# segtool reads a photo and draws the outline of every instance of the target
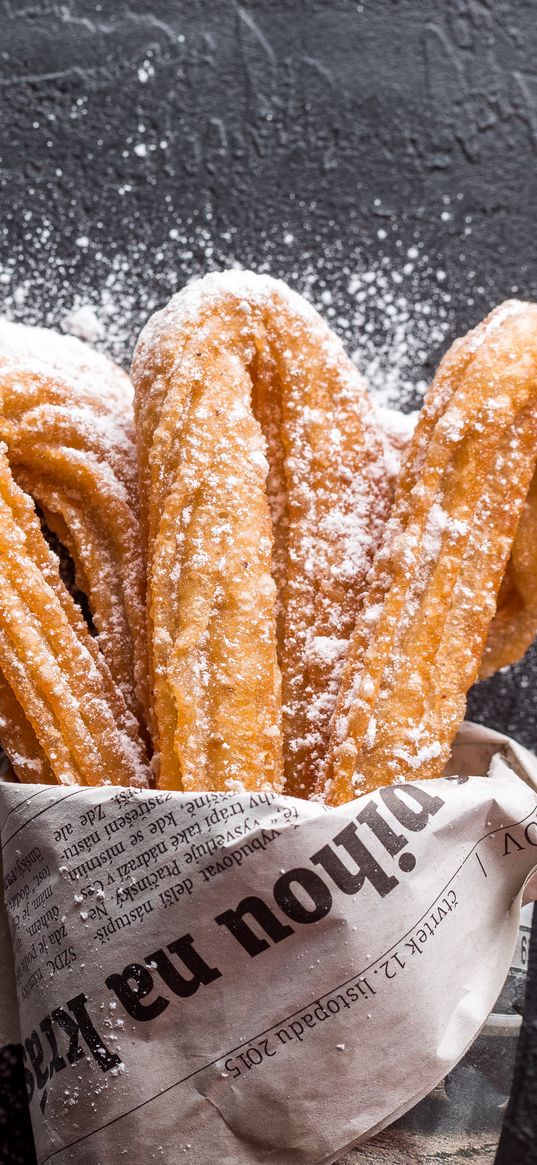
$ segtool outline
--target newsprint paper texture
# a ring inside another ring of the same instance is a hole
[[[183,794],[113,787],[85,788],[2,784],[0,810],[5,900],[10,927],[18,1006],[10,1002],[10,965],[2,975],[10,1039],[22,1037],[38,1165],[181,1165],[328,1165],[356,1143],[383,1127],[427,1094],[462,1056],[484,1022],[501,988],[515,948],[523,888],[528,899],[537,896],[537,879],[528,881],[537,862],[537,762],[504,736],[467,726],[454,752],[456,776],[387,788],[337,809],[268,794]]]

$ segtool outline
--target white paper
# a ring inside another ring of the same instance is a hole
[[[506,738],[472,727],[458,758],[459,777],[385,789],[336,810],[282,796],[218,794],[189,795],[126,789],[3,785],[0,790],[5,897],[12,930],[19,1012],[39,1165],[118,1165],[124,1158],[132,1165],[259,1165],[325,1165],[417,1103],[456,1064],[482,1026],[501,988],[516,947],[522,893],[537,863],[537,762]],[[477,772],[495,751],[489,777],[466,776],[468,756]]]

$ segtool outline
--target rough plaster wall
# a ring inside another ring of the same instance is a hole
[[[215,0],[24,2],[0,0],[0,304],[12,317],[82,329],[123,361],[146,314],[193,274],[232,263],[261,267],[290,280],[323,308],[370,375],[377,399],[399,400],[410,409],[448,340],[507,295],[537,296],[536,168],[537,158],[537,11],[531,0],[361,0],[257,0],[243,5]],[[470,714],[537,746],[537,649],[521,665],[481,686],[470,698]],[[532,1113],[537,1037],[528,1026],[514,1130],[505,1141],[502,1164],[537,1161]],[[537,974],[534,966],[530,1016],[537,1016]]]

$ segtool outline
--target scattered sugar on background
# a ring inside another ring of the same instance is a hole
[[[77,239],[78,257],[68,260],[62,253],[61,243],[45,223],[33,233],[29,226],[25,256],[10,255],[0,267],[0,309],[9,319],[52,327],[86,340],[128,367],[137,334],[152,311],[161,306],[186,282],[209,271],[245,266],[283,278],[309,299],[344,341],[347,349],[366,377],[372,395],[379,405],[407,411],[417,406],[427,384],[423,372],[432,351],[440,350],[451,329],[450,295],[438,271],[434,293],[431,298],[429,260],[419,243],[403,249],[398,263],[381,255],[375,265],[367,267],[358,249],[352,256],[339,255],[337,247],[326,248],[320,240],[317,250],[302,255],[300,265],[293,271],[294,236],[285,230],[278,239],[259,238],[254,254],[246,254],[229,232],[214,238],[207,227],[192,223],[170,229],[167,240],[153,251],[137,240],[129,252],[100,250],[96,242],[83,235]],[[20,270],[27,269],[30,254],[33,271],[21,281]],[[144,296],[146,286],[152,291]]]
[[[452,298],[447,273],[433,264],[417,226],[397,233],[397,223],[387,218],[377,227],[378,257],[374,263],[367,262],[359,242],[351,249],[333,241],[337,225],[329,222],[327,234],[298,239],[284,223],[279,231],[258,236],[251,245],[236,229],[217,230],[210,217],[178,220],[157,243],[134,236],[127,252],[123,241],[101,243],[100,232],[77,234],[76,246],[69,245],[43,216],[36,227],[29,211],[27,227],[16,247],[0,249],[0,313],[16,321],[52,327],[84,339],[128,368],[134,344],[148,316],[190,280],[211,271],[234,267],[251,268],[283,278],[313,303],[338,334],[365,376],[376,405],[409,413],[418,408],[438,360],[456,334],[457,306]],[[469,696],[468,717],[512,734],[523,743],[534,747],[537,729],[537,711],[524,693],[537,682],[537,647],[533,647],[519,664],[474,687]],[[480,306],[484,293],[490,308],[498,297],[494,287],[481,287],[477,272],[466,269],[468,326],[475,324],[483,312]],[[446,196],[439,219],[452,214]],[[128,217],[130,191],[125,189],[125,213]],[[468,220],[461,237],[472,231]],[[463,250],[456,261],[465,264]],[[519,289],[513,285],[508,292],[516,295]]]

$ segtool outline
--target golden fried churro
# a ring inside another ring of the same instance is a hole
[[[317,790],[331,803],[340,803],[382,784],[441,775],[455,733],[463,717],[467,690],[476,677],[499,589],[537,460],[537,306],[512,301],[495,310],[478,328],[454,344],[440,365],[426,400],[402,470],[385,538],[370,575],[368,593],[349,648],[334,716],[327,771]]]
[[[390,482],[361,377],[315,311],[278,281],[246,273],[232,272],[207,278],[187,288],[149,322],[140,339],[133,364],[142,497],[142,526],[147,544],[151,685],[154,691],[153,730],[160,759],[159,783],[165,787],[229,789],[236,780],[248,788],[281,787],[283,745],[286,791],[306,796],[313,786],[322,759],[342,661],[374,548],[379,539],[389,502]]]
[[[0,739],[6,755],[11,759],[10,764],[17,774],[19,780],[35,783],[56,783],[49,762],[39,743],[32,727],[19,703],[4,677],[0,671]]]
[[[480,669],[480,678],[487,678],[500,669],[520,660],[537,636],[537,475],[534,475],[527,498],[523,507],[510,558],[500,589],[496,614],[492,622]]]
[[[0,709],[4,722],[10,717],[24,747],[17,750],[8,730],[0,729],[0,738],[21,780],[37,766],[42,780],[50,770],[60,782],[148,782],[149,772],[140,733],[146,696],[146,659],[144,625],[144,575],[138,527],[136,467],[128,379],[109,362],[69,339],[64,357],[62,337],[0,323],[0,580],[2,588],[0,615]],[[31,498],[35,500],[74,558],[78,582],[86,592],[98,638],[94,639],[59,575],[58,560],[45,542]],[[12,700],[20,705],[20,719],[12,718]]]
[[[537,475],[534,475],[518,526],[511,553],[499,591],[496,612],[490,627],[478,679],[486,679],[500,669],[519,661],[537,637],[537,523]],[[406,453],[417,414],[403,415],[388,409],[381,408],[376,410],[377,421],[385,443],[387,465],[396,482],[401,460]]]

